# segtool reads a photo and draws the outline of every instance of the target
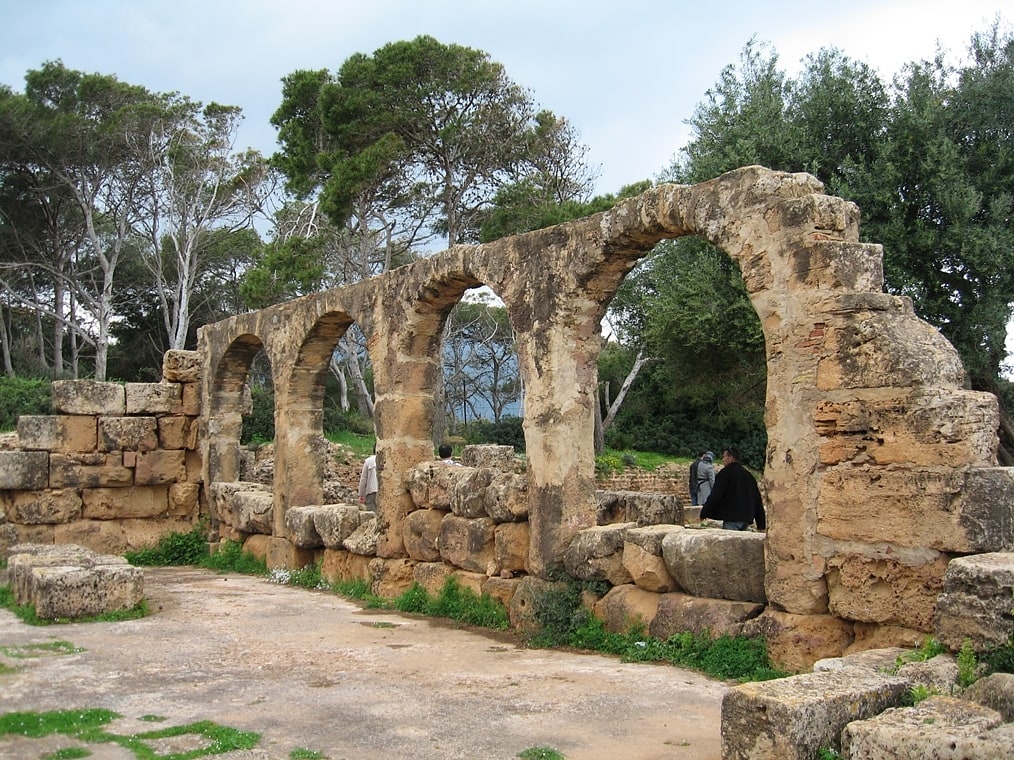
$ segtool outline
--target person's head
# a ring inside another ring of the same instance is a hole
[[[740,453],[738,448],[730,446],[724,449],[723,454],[723,461],[727,463],[740,460]]]
[[[446,459],[451,457],[453,450],[451,445],[447,444],[441,444],[438,449],[438,454],[441,459]]]
[[[713,462],[714,456],[713,452],[707,451],[702,455],[703,460],[709,462]]]

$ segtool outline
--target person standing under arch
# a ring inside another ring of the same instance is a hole
[[[723,521],[723,528],[731,530],[745,530],[754,522],[761,531],[766,530],[766,517],[757,481],[751,473],[741,464],[739,451],[734,447],[727,447],[723,453],[723,467],[716,475],[714,488],[701,510],[701,518],[719,520]]]

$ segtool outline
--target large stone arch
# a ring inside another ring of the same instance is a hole
[[[886,613],[858,610],[864,576],[874,583],[890,578],[925,587],[923,607],[932,606],[949,555],[1004,549],[1011,544],[1010,525],[995,525],[983,495],[1012,492],[1010,471],[995,467],[997,411],[993,396],[963,390],[963,373],[956,352],[935,330],[915,316],[909,301],[884,294],[880,246],[858,242],[858,208],[842,199],[826,196],[816,178],[749,166],[697,186],[661,185],[600,215],[478,246],[459,246],[372,279],[203,327],[200,346],[207,366],[217,367],[227,346],[244,334],[258,337],[276,365],[296,374],[293,388],[308,388],[315,369],[293,367],[311,355],[297,352],[325,314],[346,314],[364,329],[374,367],[381,455],[384,536],[378,556],[401,556],[400,521],[410,506],[400,474],[430,456],[434,384],[439,382],[439,332],[448,311],[466,289],[485,283],[502,297],[517,334],[521,370],[526,387],[526,433],[531,532],[530,563],[534,573],[547,575],[577,532],[594,525],[594,396],[602,314],[623,277],[660,239],[701,235],[737,261],[765,334],[768,368],[766,419],[769,440],[764,478],[769,502],[766,585],[769,603],[791,614],[841,613],[850,619],[884,623]],[[205,379],[204,410],[216,409],[214,384]],[[306,437],[292,436],[278,444],[285,448],[306,448]]]

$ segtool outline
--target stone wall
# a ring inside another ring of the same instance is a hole
[[[161,537],[173,532],[189,532],[198,521],[203,501],[202,470],[198,439],[200,407],[199,383],[200,357],[194,352],[168,352],[165,357],[162,383],[121,383],[86,381],[57,381],[52,384],[53,414],[19,417],[16,448],[0,451],[0,542],[4,549],[16,544],[76,544],[100,553],[118,554],[156,544]]]

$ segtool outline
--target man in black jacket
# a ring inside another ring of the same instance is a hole
[[[723,453],[724,467],[716,474],[714,488],[701,509],[701,518],[723,520],[723,528],[733,530],[745,530],[755,521],[759,530],[766,530],[766,517],[756,479],[739,461],[740,457],[739,451],[734,447],[727,447]]]

